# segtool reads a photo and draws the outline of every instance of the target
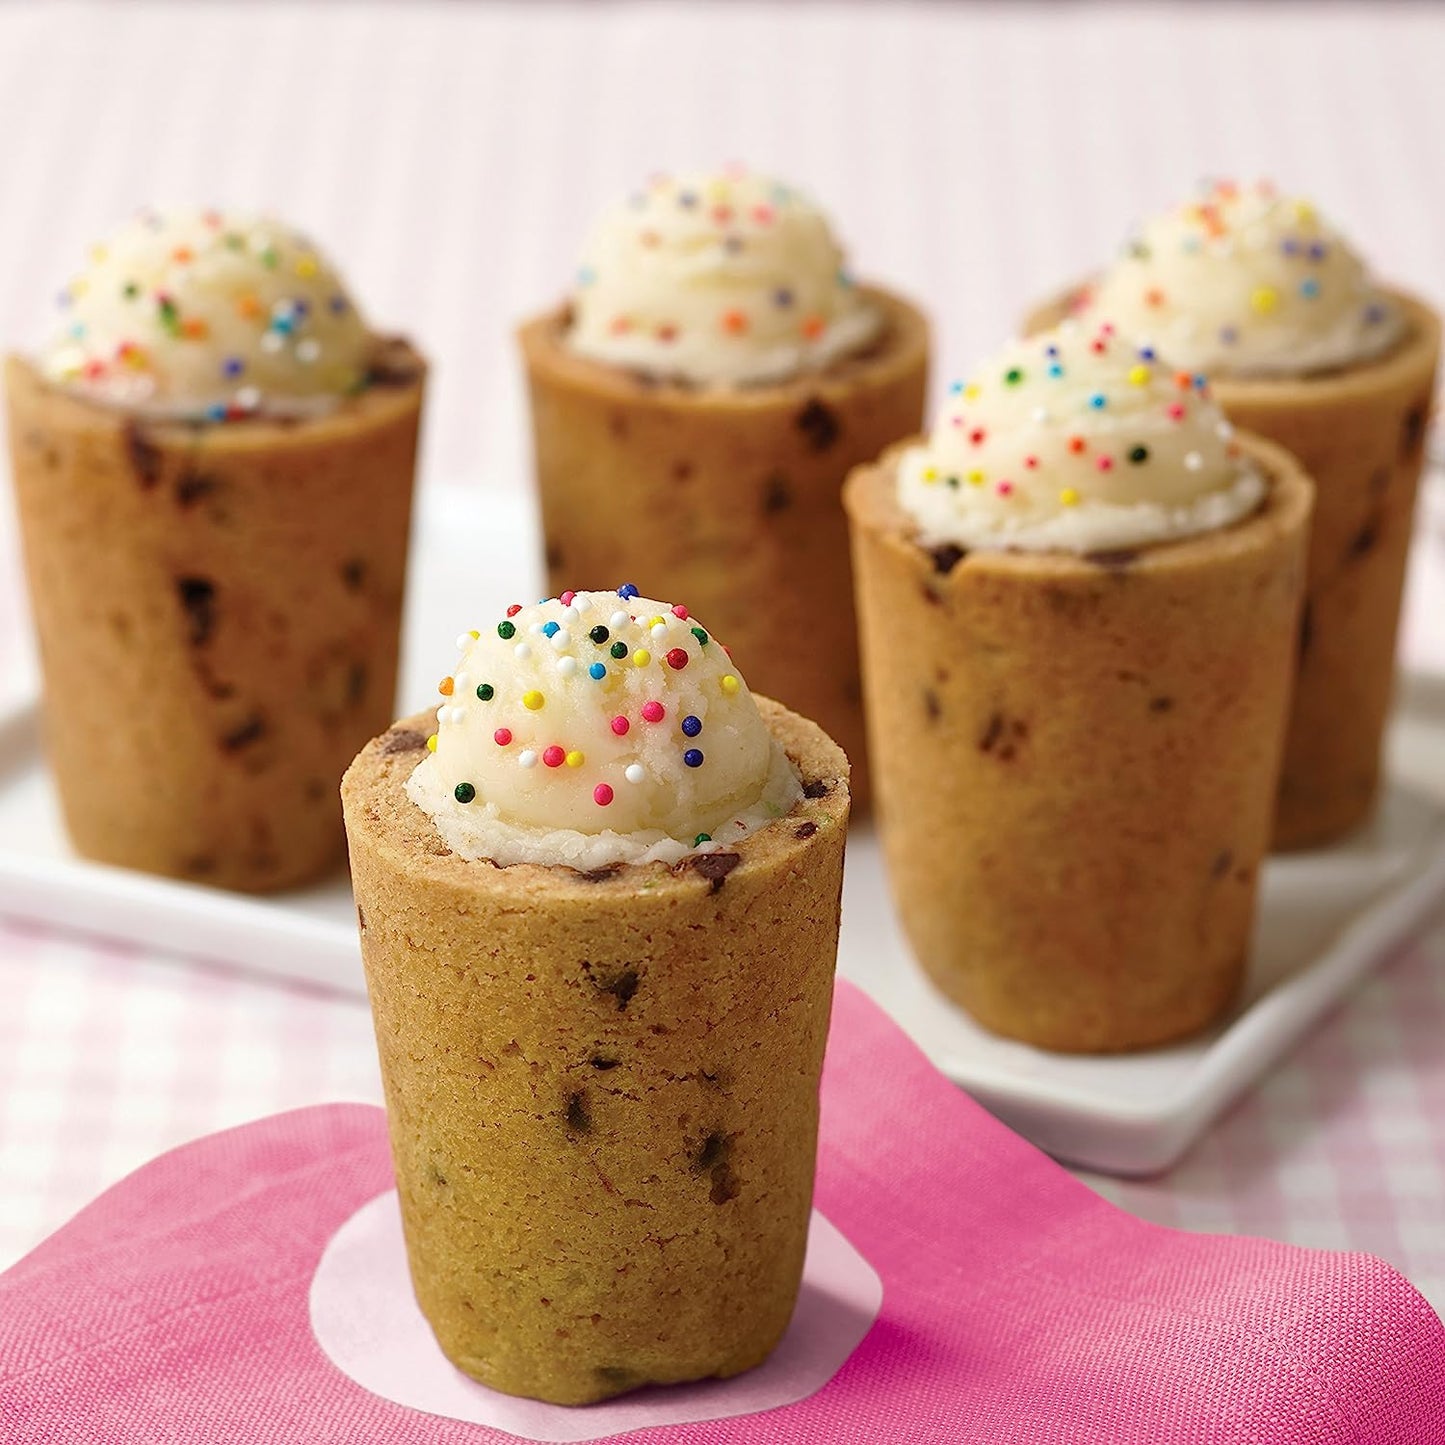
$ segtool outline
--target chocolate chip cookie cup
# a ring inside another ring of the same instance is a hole
[[[411,1272],[419,1304],[449,1360],[490,1388],[566,1405],[593,1402],[644,1385],[737,1374],[763,1361],[786,1329],[799,1289],[815,1168],[819,1077],[831,1003],[848,801],[846,758],[817,726],[745,691],[722,653],[677,628],[668,648],[638,668],[650,617],[611,625],[602,594],[570,594],[586,625],[566,627],[561,600],[514,612],[506,645],[531,649],[518,674],[488,629],[444,690],[443,716],[429,756],[430,713],[403,721],[363,750],[342,784],[354,884]],[[741,812],[704,839],[633,827],[696,808]],[[709,768],[728,769],[757,743],[742,792],[719,773],[711,804]],[[467,854],[481,845],[506,857],[572,857],[573,863],[497,862]],[[571,635],[563,645],[530,629],[543,616]],[[595,831],[620,811],[619,832]]]
[[[941,443],[898,449],[852,475],[845,492],[853,533],[865,679],[885,861],[901,919],[920,964],[938,988],[991,1031],[1056,1051],[1140,1050],[1200,1031],[1231,1006],[1246,967],[1259,868],[1267,848],[1296,634],[1311,486],[1282,450],[1243,436],[1210,450],[1207,402],[1181,392],[1175,401],[1146,378],[1136,394],[1089,372],[1067,396],[1046,375],[1088,373],[1083,340],[1020,348],[938,424],[976,464],[920,483],[918,475],[952,462]],[[943,541],[912,488],[920,485],[978,506],[972,545]],[[1019,418],[1040,410],[1039,395],[1060,397],[1028,432],[1001,410],[1017,384]],[[1124,542],[1108,530],[1143,523],[1179,534]],[[1106,490],[1127,484],[1173,495],[1167,507]],[[1191,495],[1180,489],[1218,469],[1221,484]],[[1110,434],[1094,416],[1130,407]],[[1118,380],[1154,366],[1121,358]]]
[[[729,640],[760,690],[819,722],[844,748],[854,765],[855,802],[863,803],[867,789],[849,553],[839,493],[848,471],[921,426],[928,366],[928,323],[911,303],[882,289],[838,282],[838,252],[819,213],[793,192],[757,178],[662,182],[619,218],[604,223],[570,302],[525,324],[519,335],[531,396],[535,463],[551,587],[627,575],[656,595],[687,595]],[[816,608],[808,634],[779,634],[773,618]]]
[[[5,372],[13,479],[42,670],[47,751],[73,846],[98,861],[233,889],[272,890],[307,881],[340,864],[345,847],[336,784],[357,749],[392,717],[412,483],[426,367],[408,343],[368,335],[322,262],[293,234],[223,221],[168,219],[100,260],[72,304],[65,340],[82,354],[8,359]],[[348,394],[297,396],[287,390],[286,364],[307,375],[342,348],[355,355],[321,386],[344,385]],[[156,291],[156,266],[172,272],[172,291]],[[102,298],[119,306],[121,319],[96,309]],[[112,343],[122,326],[139,339]]]
[[[1154,299],[1133,323],[1162,346],[1177,346],[1170,324],[1193,325],[1218,404],[1239,427],[1288,449],[1315,483],[1317,499],[1310,544],[1297,676],[1280,786],[1273,846],[1284,850],[1321,846],[1346,834],[1369,818],[1379,791],[1382,741],[1392,699],[1400,605],[1439,356],[1440,319],[1428,305],[1401,291],[1367,284],[1362,265],[1306,203],[1238,192],[1215,197],[1193,220],[1160,219],[1197,245],[1193,267],[1160,279],[1152,273],[1175,253],[1162,247],[1119,261],[1107,295],[1095,301],[1095,287],[1081,286],[1032,314],[1029,329],[1049,328],[1065,315],[1105,308],[1117,320],[1118,299],[1131,288]],[[1346,295],[1358,324],[1354,344],[1317,355],[1309,323],[1332,294]],[[1203,287],[1192,271],[1209,265],[1207,246],[1231,246],[1218,263],[1240,268],[1236,314],[1223,315],[1214,285]],[[1265,371],[1250,370],[1255,333],[1293,312],[1297,323]],[[1271,271],[1256,277],[1260,257],[1239,241],[1262,222]]]

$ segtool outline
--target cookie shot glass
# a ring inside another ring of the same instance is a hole
[[[87,268],[63,290],[61,327],[43,352],[8,358],[5,374],[13,480],[42,675],[46,747],[67,830],[76,850],[89,859],[232,889],[269,891],[308,881],[340,866],[345,847],[336,787],[350,759],[393,715],[404,572],[425,364],[408,342],[372,331],[329,262],[304,235],[278,221],[209,211],[146,211],[93,251]]]
[[[573,592],[507,613],[464,637],[437,714],[405,719],[363,749],[342,785],[354,886],[408,1255],[417,1300],[449,1360],[490,1388],[562,1404],[585,1404],[641,1386],[734,1375],[765,1360],[788,1325],[800,1285],[815,1169],[820,1071],[832,995],[848,802],[847,759],[819,727],[752,693],[720,642],[685,607],[649,600],[628,585],[614,592]]]
[[[525,323],[519,335],[531,396],[535,462],[551,586],[594,585],[621,572],[657,595],[684,595],[725,634],[759,690],[820,723],[851,757],[855,805],[866,801],[867,779],[848,541],[840,491],[848,471],[922,426],[929,346],[927,322],[911,302],[877,285],[854,282],[825,212],[798,189],[761,175],[734,170],[658,179],[599,218],[567,302]],[[804,611],[813,619],[806,634],[780,636],[772,619]]]

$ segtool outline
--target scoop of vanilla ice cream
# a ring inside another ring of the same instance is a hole
[[[967,382],[956,383],[928,441],[902,453],[898,475],[899,499],[928,544],[1084,552],[1170,540],[1229,524],[1255,508],[1265,491],[1264,479],[1241,461],[1229,424],[1208,396],[1207,382],[1197,373],[1175,371],[1148,347],[1128,341],[1107,324],[1087,326],[1070,321],[1051,333],[1012,342]]]
[[[1396,344],[1405,326],[1397,306],[1374,285],[1361,259],[1308,201],[1280,196],[1272,186],[1215,183],[1199,198],[1149,221],[1085,298],[1083,316],[1110,320],[1125,333],[1152,344],[1180,364],[1224,376],[1302,375],[1362,363]]]
[[[615,862],[674,861],[700,848],[734,841],[788,811],[801,793],[796,772],[770,733],[728,652],[681,606],[652,601],[627,585],[614,592],[569,592],[528,607],[513,606],[500,622],[459,639],[462,654],[454,674],[442,681],[437,732],[407,785],[409,796],[430,815],[453,852],[502,864],[529,862],[591,868]]]
[[[824,213],[800,192],[778,181],[737,171],[661,178],[602,215],[587,245],[572,299],[572,319],[566,340],[574,351],[602,362],[702,384],[770,383],[821,369],[869,344],[882,328],[880,311],[862,296],[843,269],[843,256]]]
[[[260,411],[295,414],[322,409],[364,385],[370,344],[368,328],[327,259],[301,233],[275,220],[203,210],[147,211],[133,218],[108,241],[93,248],[86,268],[61,292],[62,327],[39,359],[44,374],[110,403],[155,414],[219,420]]]

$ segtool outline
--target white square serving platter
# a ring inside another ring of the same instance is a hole
[[[944,1000],[916,969],[893,916],[877,842],[865,825],[850,838],[839,969],[871,994],[924,1048],[939,1068],[1021,1133],[1060,1158],[1108,1172],[1138,1175],[1168,1168],[1232,1099],[1266,1072],[1312,1023],[1422,922],[1445,888],[1445,763],[1445,684],[1426,679],[1408,685],[1392,738],[1392,782],[1372,826],[1337,848],[1272,860],[1265,869],[1253,967],[1245,993],[1233,1015],[1215,1030],[1186,1044],[1132,1056],[1099,1058],[1054,1055],[990,1036]],[[262,900],[85,862],[69,850],[43,763],[36,705],[23,701],[0,714],[0,911],[285,979],[364,994],[352,902],[345,874],[313,887]],[[423,708],[452,660],[452,638],[500,604],[539,595],[535,522],[523,502],[472,489],[433,487],[424,492],[415,535],[402,670],[401,714]]]

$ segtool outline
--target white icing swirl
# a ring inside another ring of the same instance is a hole
[[[573,297],[567,343],[574,351],[605,363],[702,384],[764,384],[816,371],[866,347],[881,331],[882,314],[861,295],[843,269],[843,257],[824,214],[797,190],[766,178],[732,170],[721,174],[660,178],[601,217],[586,248]]]
[[[1084,294],[1081,317],[1105,319],[1183,365],[1221,376],[1305,375],[1364,362],[1396,345],[1405,327],[1397,305],[1373,284],[1361,259],[1308,201],[1280,196],[1267,183],[1246,187],[1216,182],[1199,198],[1149,221],[1096,286]]]
[[[1230,425],[1209,397],[1203,376],[1176,372],[1152,352],[1120,337],[1113,329],[1067,322],[1055,331],[1014,342],[977,371],[975,380],[956,384],[928,442],[903,452],[898,470],[899,499],[928,545],[1084,552],[1172,540],[1230,524],[1258,506],[1265,482],[1238,457]]]
[[[271,219],[227,215],[211,210],[145,211],[92,251],[88,267],[61,292],[63,325],[39,360],[45,376],[109,403],[154,415],[219,421],[255,413],[306,414],[323,410],[364,385],[371,342],[367,327],[328,260],[299,232]]]
[[[437,732],[406,788],[457,855],[506,865],[524,862],[593,868],[613,863],[674,862],[690,853],[731,843],[789,811],[801,794],[797,773],[773,738],[728,653],[683,607],[655,602],[626,587],[616,592],[579,592],[512,610],[500,623],[460,639],[464,651],[454,675],[443,680]]]

